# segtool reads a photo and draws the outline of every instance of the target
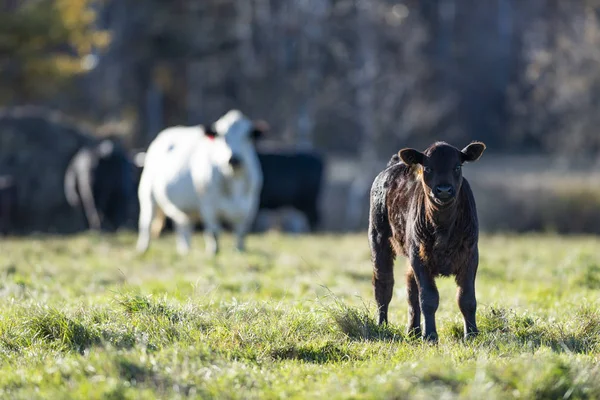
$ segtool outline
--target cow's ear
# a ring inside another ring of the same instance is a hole
[[[400,150],[398,154],[401,160],[406,164],[410,166],[418,164],[423,165],[424,159],[424,154],[414,149],[410,148],[407,148]]]
[[[461,151],[461,162],[473,162],[478,160],[481,156],[486,148],[485,144],[482,142],[475,142],[471,143],[467,146]]]
[[[209,126],[204,126],[204,134],[208,137],[213,138],[217,136],[217,133],[213,125],[207,125]]]
[[[264,135],[270,128],[269,124],[266,121],[262,120],[257,120],[253,121],[253,128],[251,132],[251,136],[253,139],[257,139]]]

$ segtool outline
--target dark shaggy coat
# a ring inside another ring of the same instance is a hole
[[[462,176],[462,163],[476,161],[484,151],[485,145],[479,142],[472,143],[461,151],[443,142],[437,142],[422,153],[412,149],[404,149],[392,157],[387,166],[375,179],[371,191],[369,237],[373,266],[373,281],[375,296],[379,309],[379,323],[388,322],[388,308],[392,295],[394,282],[393,265],[396,256],[400,254],[408,258],[409,265],[406,276],[409,311],[409,332],[421,335],[421,313],[424,318],[424,337],[431,340],[438,340],[434,317],[440,301],[435,279],[439,276],[455,276],[458,288],[457,295],[458,304],[464,318],[464,337],[477,333],[475,315],[476,311],[475,280],[478,264],[478,222],[475,202],[469,183]]]

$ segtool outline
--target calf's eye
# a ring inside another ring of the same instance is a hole
[[[455,172],[459,172],[461,169],[461,165],[457,165],[454,170]]]

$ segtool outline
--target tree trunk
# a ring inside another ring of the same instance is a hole
[[[377,151],[378,126],[374,116],[375,96],[373,83],[380,70],[372,19],[372,8],[364,2],[357,0],[356,5],[356,15],[358,42],[358,52],[357,56],[358,66],[356,85],[356,101],[358,109],[358,118],[363,135],[362,143],[359,148],[360,172],[351,184],[346,213],[347,228],[351,230],[359,228],[364,208],[365,198],[368,193],[376,171],[378,158]]]
[[[207,115],[203,109],[203,89],[202,62],[198,61],[191,61],[187,63],[186,70],[188,88],[186,100],[187,122],[190,125],[195,125],[206,122]]]
[[[143,129],[141,135],[144,139],[143,146],[147,146],[156,136],[164,126],[163,109],[163,94],[157,81],[155,74],[150,73],[148,77],[147,84],[143,89],[145,94],[144,112],[141,116],[144,122],[141,128]]]
[[[236,34],[239,43],[238,54],[240,65],[239,65],[242,72],[242,78],[255,76],[260,69],[257,64],[258,60],[255,53],[253,42],[253,0],[236,0],[235,3],[237,17],[235,26]]]
[[[330,7],[329,1],[323,0],[310,0],[302,3],[303,8],[301,11],[304,17],[303,24],[304,25],[302,39],[303,49],[301,62],[302,84],[302,98],[297,115],[297,126],[295,142],[298,148],[309,149],[313,147],[313,133],[315,125],[315,118],[316,104],[318,88],[322,80],[322,61],[320,44],[326,39],[325,24],[325,19]]]

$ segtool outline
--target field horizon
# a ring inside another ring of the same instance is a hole
[[[128,399],[191,398],[261,399],[270,398],[401,399],[452,398],[566,398],[600,398],[600,268],[599,239],[594,236],[562,236],[550,234],[482,235],[477,285],[479,336],[466,342],[462,339],[462,319],[455,298],[455,284],[453,278],[439,278],[440,306],[436,316],[440,343],[434,345],[406,336],[405,260],[400,256],[395,265],[396,283],[387,326],[377,327],[371,281],[371,266],[366,234],[292,236],[275,233],[248,236],[248,253],[234,253],[232,235],[224,235],[221,254],[215,260],[206,255],[201,234],[195,233],[189,256],[176,255],[174,235],[167,234],[152,242],[147,255],[135,254],[135,233],[127,232],[109,236],[89,233],[66,237],[6,238],[0,242],[1,303],[0,326],[0,397],[14,399],[51,398]]]

